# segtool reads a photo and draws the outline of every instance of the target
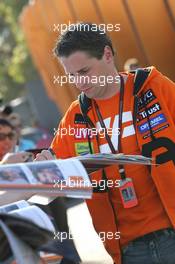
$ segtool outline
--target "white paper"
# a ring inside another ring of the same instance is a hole
[[[71,234],[73,237],[76,248],[80,257],[82,261],[82,263],[101,264],[113,264],[113,261],[105,249],[101,240],[97,234],[93,226],[91,217],[89,211],[85,202],[78,205],[72,207],[67,210],[68,222],[69,227]]]

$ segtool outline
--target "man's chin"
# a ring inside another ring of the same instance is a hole
[[[88,98],[93,99],[94,97],[95,96],[88,93],[85,93],[85,94]]]

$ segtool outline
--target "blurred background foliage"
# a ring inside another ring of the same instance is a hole
[[[23,6],[27,4],[29,0],[0,0],[0,96],[5,102],[10,100],[14,98],[25,94],[25,89],[23,89],[27,81],[35,79],[37,75],[36,71],[34,67],[28,50],[25,42],[23,33],[19,25],[19,14],[21,13]]]

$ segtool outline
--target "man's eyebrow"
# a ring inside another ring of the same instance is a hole
[[[77,72],[79,73],[88,69],[90,67],[87,66],[82,68],[78,71]]]

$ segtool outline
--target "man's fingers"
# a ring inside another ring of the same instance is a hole
[[[56,159],[54,157],[49,150],[43,150],[41,153],[45,158],[49,160],[54,159]]]
[[[47,160],[51,160],[55,159],[54,156],[50,153],[51,152],[47,150],[43,150],[42,152],[37,154],[35,160],[33,161],[40,161]]]
[[[47,159],[43,156],[43,155],[39,153],[40,154],[37,154],[34,160],[35,161],[42,161]]]

